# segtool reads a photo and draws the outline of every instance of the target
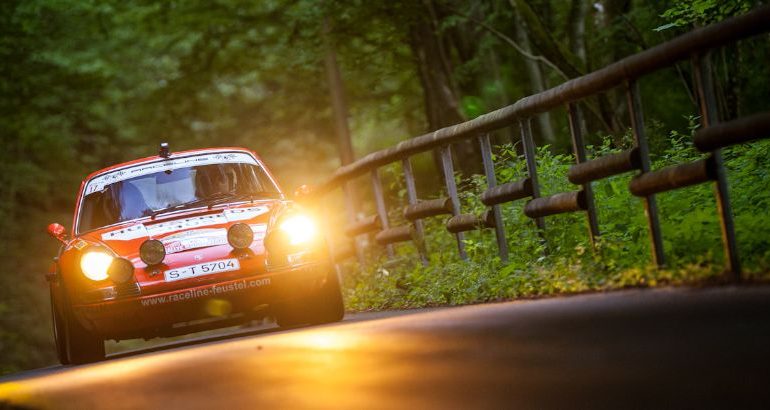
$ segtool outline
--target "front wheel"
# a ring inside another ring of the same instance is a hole
[[[54,290],[51,288],[51,300],[50,298],[51,306],[51,313],[52,317],[54,341],[56,349],[57,357],[62,365],[66,365],[70,363],[69,356],[67,352],[66,337],[66,328],[64,318],[63,316],[57,307],[57,302],[54,296]]]
[[[93,334],[83,327],[72,314],[71,312],[66,312],[67,329],[66,336],[66,344],[68,356],[71,363],[76,364],[82,364],[100,361],[105,359],[106,353],[105,354],[104,340],[100,337]]]
[[[344,306],[339,281],[335,273],[330,273],[325,284],[319,289],[308,297],[277,305],[275,311],[277,326],[284,327],[292,327],[304,324],[322,324],[340,321],[344,315]]]
[[[52,289],[52,312],[54,327],[54,334],[58,357],[61,364],[82,364],[100,361],[105,359],[104,339],[90,332],[81,325],[74,316],[66,297],[58,304],[54,297],[54,292]],[[65,289],[60,289],[61,294],[66,294]]]

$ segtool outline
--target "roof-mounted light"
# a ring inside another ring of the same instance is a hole
[[[160,142],[159,152],[159,156],[163,158],[169,158],[171,154],[170,151],[169,144],[166,142],[162,142],[161,144]]]

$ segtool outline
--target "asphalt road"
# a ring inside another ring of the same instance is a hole
[[[35,371],[0,379],[0,408],[128,409],[355,408],[359,409],[470,408],[738,408],[770,406],[770,286],[697,289],[638,290],[442,309],[424,312],[386,314],[333,325],[284,331],[259,331],[255,334],[112,359],[100,364]]]

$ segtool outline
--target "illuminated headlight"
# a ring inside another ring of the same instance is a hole
[[[271,266],[281,266],[309,262],[318,258],[318,252],[323,242],[315,221],[306,215],[296,214],[287,215],[280,219],[274,228],[269,230],[264,240],[264,245],[267,251],[268,259],[267,263]]]
[[[140,253],[140,258],[143,262],[149,266],[160,264],[164,259],[166,255],[165,247],[161,241],[154,239],[148,239],[141,244],[139,249]]]
[[[91,280],[96,281],[101,281],[108,278],[108,270],[114,259],[114,257],[103,251],[89,251],[82,255],[80,261],[80,265],[82,273]]]
[[[228,228],[227,237],[228,242],[234,249],[244,249],[249,247],[253,241],[254,237],[253,231],[250,226],[244,223],[237,223]]]
[[[280,223],[279,229],[285,233],[288,238],[289,244],[293,246],[305,244],[315,239],[318,233],[317,228],[313,220],[304,215],[296,215],[287,218]]]

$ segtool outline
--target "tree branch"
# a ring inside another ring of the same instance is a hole
[[[503,33],[497,30],[488,24],[453,8],[449,9],[459,16],[467,20],[474,22],[512,47],[524,57],[533,60],[541,62],[552,69],[566,80],[570,78],[561,70],[549,60],[541,55],[535,55],[525,50],[514,40]]]

